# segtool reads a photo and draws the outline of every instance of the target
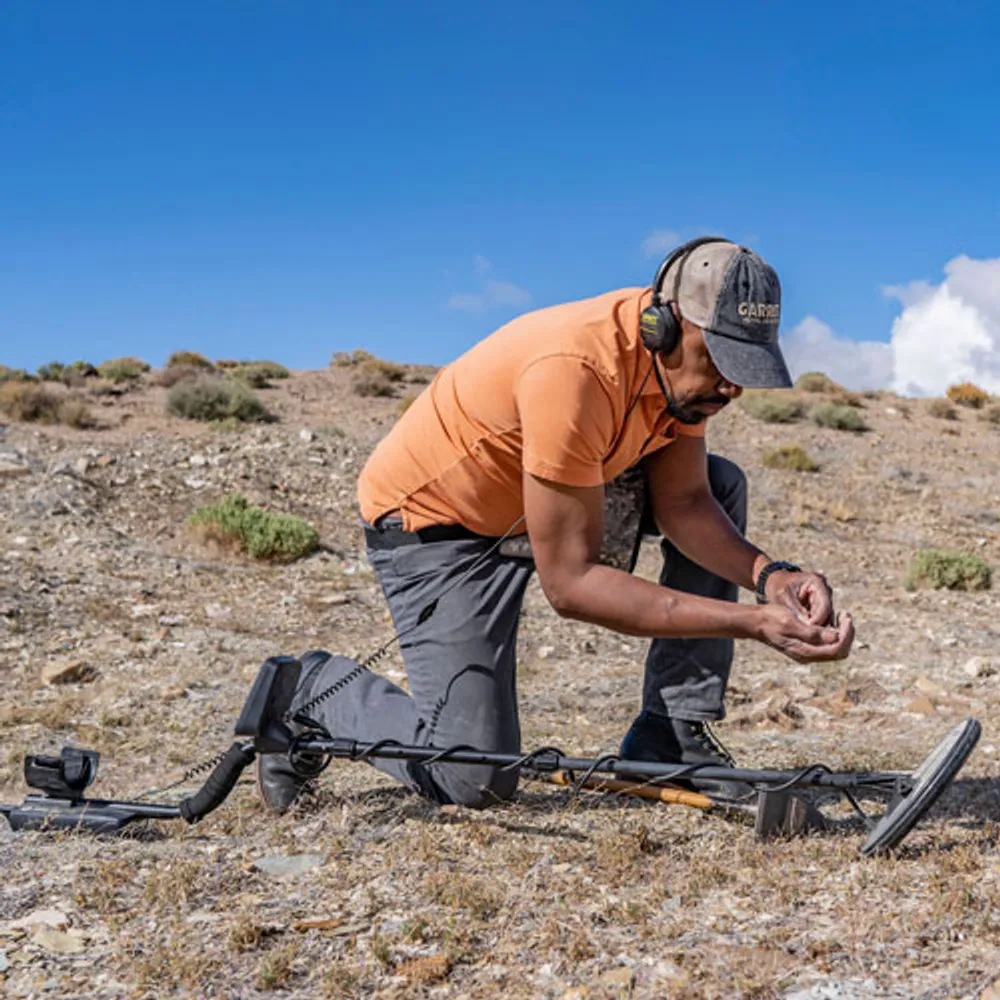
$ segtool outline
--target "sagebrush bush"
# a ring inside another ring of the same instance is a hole
[[[814,472],[819,470],[820,466],[801,446],[793,444],[780,446],[765,451],[762,459],[765,466],[770,468],[783,469],[805,472]]]
[[[931,588],[972,591],[990,589],[992,581],[992,569],[980,555],[955,550],[927,549],[916,552],[912,560],[904,584],[907,591],[927,587]]]
[[[255,388],[269,388],[272,379],[286,379],[290,377],[290,373],[287,368],[275,362],[267,361],[246,361],[239,364],[226,373],[231,377],[236,378]]]
[[[974,409],[980,409],[990,401],[990,394],[970,381],[949,386],[945,395],[954,403]]]
[[[940,419],[953,420],[958,419],[958,413],[954,406],[946,399],[940,398],[936,398],[931,400],[928,406],[928,413],[932,416]]]
[[[361,365],[368,361],[377,360],[375,356],[365,349],[358,348],[350,352],[345,352],[339,351],[334,353],[331,359],[331,366],[340,367],[345,367]]]
[[[786,423],[793,422],[801,417],[803,412],[802,404],[797,398],[768,390],[747,390],[740,398],[740,406],[753,417],[769,423]]]
[[[231,369],[239,367],[241,363],[240,361],[233,359],[219,359],[214,362],[217,369]]]
[[[116,384],[138,380],[145,372],[149,371],[151,366],[141,359],[133,357],[121,357],[103,362],[98,368],[98,373],[104,378]]]
[[[237,369],[246,368],[250,368],[257,372],[260,372],[265,378],[277,380],[288,379],[290,376],[290,371],[284,366],[274,361],[268,360],[250,360],[238,362]]]
[[[193,351],[182,350],[171,353],[166,362],[166,367],[169,368],[182,365],[202,369],[210,369],[214,367],[213,363],[201,353]]]
[[[0,385],[9,382],[37,382],[37,376],[31,374],[20,368],[15,369],[4,366],[0,366]]]
[[[979,419],[995,425],[1000,425],[1000,404],[993,404],[984,408],[979,415]]]
[[[853,407],[831,402],[824,402],[810,409],[810,419],[819,426],[833,429],[857,432],[862,432],[870,430],[862,415]]]
[[[0,386],[0,412],[14,420],[47,424],[62,424],[78,428],[94,427],[94,421],[84,401],[78,397],[42,384],[19,381],[9,381]]]
[[[232,494],[216,504],[199,508],[188,519],[187,526],[203,537],[234,545],[254,558],[285,562],[299,558],[315,550],[319,544],[319,535],[315,528],[300,518],[289,515],[277,514],[251,505],[243,494]]]
[[[357,395],[365,397],[390,397],[395,395],[396,383],[385,374],[375,369],[364,367],[352,379],[353,390]]]
[[[274,419],[261,402],[247,386],[236,380],[215,378],[207,375],[202,375],[196,378],[186,378],[176,384],[170,391],[167,402],[167,411],[173,415],[199,421],[219,421],[233,418],[242,422],[252,422],[269,421]]]
[[[195,365],[178,364],[167,367],[156,372],[150,380],[153,385],[170,388],[185,380],[207,375],[206,369]]]
[[[62,381],[65,370],[65,366],[60,361],[52,361],[37,368],[37,376],[42,381]]]
[[[267,376],[262,371],[251,366],[241,365],[226,372],[226,377],[237,381],[254,389],[261,389],[270,388],[272,385]]]
[[[795,388],[801,391],[812,393],[828,393],[841,391],[841,387],[832,379],[824,373],[816,371],[812,371],[801,374],[795,383]]]

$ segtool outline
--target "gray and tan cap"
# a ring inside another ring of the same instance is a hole
[[[725,379],[741,387],[754,388],[790,387],[793,383],[778,343],[781,289],[777,273],[761,257],[747,248],[728,241],[704,243],[671,266],[662,283],[662,296],[676,302],[681,315],[702,329],[711,358]]]

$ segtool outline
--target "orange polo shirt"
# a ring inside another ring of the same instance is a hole
[[[460,524],[483,536],[502,536],[523,514],[522,473],[570,486],[586,487],[606,484],[644,457],[670,444],[678,434],[704,436],[704,424],[688,427],[667,415],[663,395],[651,367],[652,356],[639,339],[639,314],[649,300],[649,289],[627,288],[586,300],[550,307],[520,316],[475,345],[437,375],[375,449],[361,473],[357,487],[361,514],[370,524],[391,510],[400,509],[407,531],[437,524]]]

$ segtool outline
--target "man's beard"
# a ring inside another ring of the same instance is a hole
[[[666,411],[679,422],[689,425],[695,425],[705,421],[710,414],[697,412],[694,407],[707,404],[725,407],[731,401],[725,397],[702,395],[696,395],[685,399],[683,403],[666,396]]]

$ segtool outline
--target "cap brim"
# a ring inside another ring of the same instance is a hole
[[[790,388],[794,384],[777,343],[761,343],[744,341],[705,330],[704,337],[711,357],[719,371],[727,381],[744,388]]]

